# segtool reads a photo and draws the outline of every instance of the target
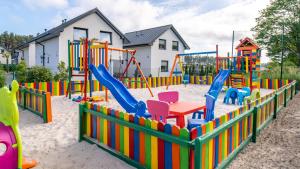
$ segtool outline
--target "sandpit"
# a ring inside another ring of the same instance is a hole
[[[41,118],[25,110],[25,111],[20,108],[20,127],[23,140],[23,147],[24,155],[35,159],[39,162],[37,168],[51,169],[80,168],[88,169],[105,168],[109,169],[122,168],[133,168],[126,163],[100,149],[95,145],[91,145],[85,142],[78,143],[78,104],[80,103],[73,102],[63,96],[52,97],[52,104],[53,122],[48,124],[44,124]],[[188,101],[199,102],[199,104],[205,104],[205,94],[208,90],[210,86],[206,85],[187,85],[186,87],[183,85],[178,85],[176,86],[170,86],[170,90],[176,90],[180,92],[180,101]],[[232,111],[240,106],[234,105],[226,105],[222,103],[224,97],[224,93],[220,93],[219,97],[216,103],[215,114],[216,117],[220,116],[225,113]],[[130,92],[136,99],[145,101],[151,98],[147,89],[130,89]],[[123,108],[118,104],[111,94],[109,103],[103,102],[98,103],[119,110],[123,110]],[[159,91],[165,91],[165,87],[152,88],[155,97]],[[274,91],[272,90],[261,89],[261,95],[263,96]],[[94,95],[103,95],[104,92],[94,92]],[[169,123],[175,123],[174,121],[170,120]]]

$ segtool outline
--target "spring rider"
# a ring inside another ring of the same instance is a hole
[[[12,87],[11,91],[6,87],[0,88],[0,165],[0,169],[27,169],[36,166],[37,162],[33,160],[31,161],[26,159],[22,157],[22,142],[19,127],[19,114],[16,97],[16,94],[19,88],[18,82],[14,80],[12,83]]]

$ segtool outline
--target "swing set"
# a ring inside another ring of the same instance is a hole
[[[218,45],[216,45],[216,49],[215,51],[197,52],[192,53],[176,54],[169,77],[167,81],[167,85],[166,89],[168,90],[169,85],[172,78],[173,74],[176,74],[181,73],[181,74],[183,78],[183,83],[187,83],[185,81],[189,80],[184,77],[186,77],[185,74],[186,73],[183,66],[184,57],[188,57],[186,56],[193,57],[200,57],[204,55],[215,54],[216,54],[216,58],[218,55]],[[180,71],[174,71],[178,64]]]
[[[67,87],[66,97],[71,98],[72,93],[81,92],[82,101],[86,101],[92,98],[92,91],[98,91],[105,90],[105,101],[108,101],[108,89],[95,81],[94,82],[91,74],[88,67],[91,63],[97,67],[102,63],[108,70],[112,67],[111,63],[112,57],[111,53],[114,51],[131,54],[131,60],[135,60],[134,54],[136,53],[136,50],[123,49],[119,48],[108,47],[108,42],[103,43],[103,42],[90,41],[86,38],[85,40],[72,42],[68,41],[68,65],[69,77]],[[154,96],[143,73],[138,64],[137,66],[140,72],[152,97]],[[71,81],[76,77],[82,77],[85,79],[79,82]],[[89,97],[87,96],[88,86],[89,88]]]

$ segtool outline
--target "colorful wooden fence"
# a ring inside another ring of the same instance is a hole
[[[56,82],[52,81],[54,82],[25,83],[19,84],[21,85],[27,87],[25,88],[30,88],[40,90],[47,92],[50,92],[51,96],[61,96],[66,94],[67,86],[67,81],[60,81]],[[123,78],[123,83],[130,89],[142,88],[146,88],[146,85],[144,81],[140,78]],[[147,79],[150,87],[152,88],[157,87],[166,86],[167,78],[169,77],[150,77]],[[93,92],[96,91],[104,91],[104,86],[96,80],[93,80],[92,83],[91,88]],[[72,91],[80,91],[82,87],[83,83],[83,81],[72,81],[71,85]],[[174,76],[172,80],[172,85],[177,85],[181,84],[182,79],[181,76]],[[87,87],[87,93],[88,91],[89,93],[90,89],[89,81]]]
[[[236,156],[250,141],[255,142],[257,134],[275,118],[277,113],[296,93],[295,88],[296,82],[287,83],[290,81],[277,82],[278,86],[270,85],[269,81],[262,85],[271,88],[279,88],[279,89],[236,110],[228,113],[202,126],[194,128],[189,132],[186,128],[180,129],[176,126],[134,116],[135,115],[88,103],[80,105],[80,141],[84,140],[88,142],[96,144],[105,150],[134,166],[140,168],[180,168],[200,169],[222,168],[226,167]]]
[[[231,112],[212,121],[203,126],[192,129],[190,135],[194,138],[195,150],[193,150],[194,155],[191,155],[191,168],[203,169],[218,168],[225,168],[236,156],[250,141],[254,142],[256,141],[256,137],[262,129],[268,125],[276,116],[281,107],[286,106],[286,104],[295,94],[295,90],[296,81],[284,86],[278,90],[273,92],[272,93],[249,104],[235,111]],[[290,96],[287,94],[290,93]]]
[[[17,101],[19,105],[20,106],[25,109],[27,109],[33,113],[43,118],[44,123],[48,123],[52,121],[51,101],[51,97],[49,92],[46,92],[38,90],[33,89],[29,89],[25,87],[20,87],[18,92],[17,93]]]
[[[186,128],[182,129],[178,128],[179,127],[148,119],[140,118],[131,114],[121,112],[89,103],[80,105],[80,140],[85,140],[89,142],[94,143],[104,148],[109,147],[109,151],[131,164],[139,168],[143,167],[155,169],[169,168],[188,169],[189,167],[189,153],[191,145],[189,141],[189,132]]]

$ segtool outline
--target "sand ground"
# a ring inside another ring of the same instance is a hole
[[[250,143],[237,157],[230,165],[229,168],[232,169],[240,168],[241,169],[251,169],[255,168],[264,169],[300,169],[300,104],[300,94],[297,94],[293,100],[289,102],[287,107],[282,109],[279,113],[276,120],[273,121],[269,126],[265,128],[257,138],[257,143]]]
[[[62,96],[57,97],[52,97],[52,104],[53,122],[48,124],[43,124],[42,119],[39,117],[25,110],[20,109],[20,128],[23,140],[23,147],[24,155],[28,157],[28,156],[38,161],[37,169],[60,169],[75,168],[94,169],[103,168],[107,169],[126,168],[132,168],[131,166],[98,148],[96,145],[91,145],[85,142],[78,143],[78,103],[72,101]],[[180,92],[180,101],[192,101],[199,102],[199,104],[205,104],[205,99],[204,95],[208,90],[210,86],[188,85],[186,87],[183,85],[171,86],[169,90],[176,90]],[[224,93],[221,93],[217,101],[215,111],[217,117],[225,113],[231,111],[237,108],[237,105],[226,105],[222,104]],[[145,89],[130,89],[130,91],[137,100],[145,100],[150,99],[150,93]],[[101,104],[106,105],[112,108],[123,110],[111,95],[109,103],[102,102]],[[160,87],[152,89],[155,96],[161,91],[165,91],[165,87]],[[265,95],[273,91],[261,89],[262,95]],[[94,95],[103,95],[103,92],[95,92]],[[174,121],[170,121],[170,123],[174,123]]]

